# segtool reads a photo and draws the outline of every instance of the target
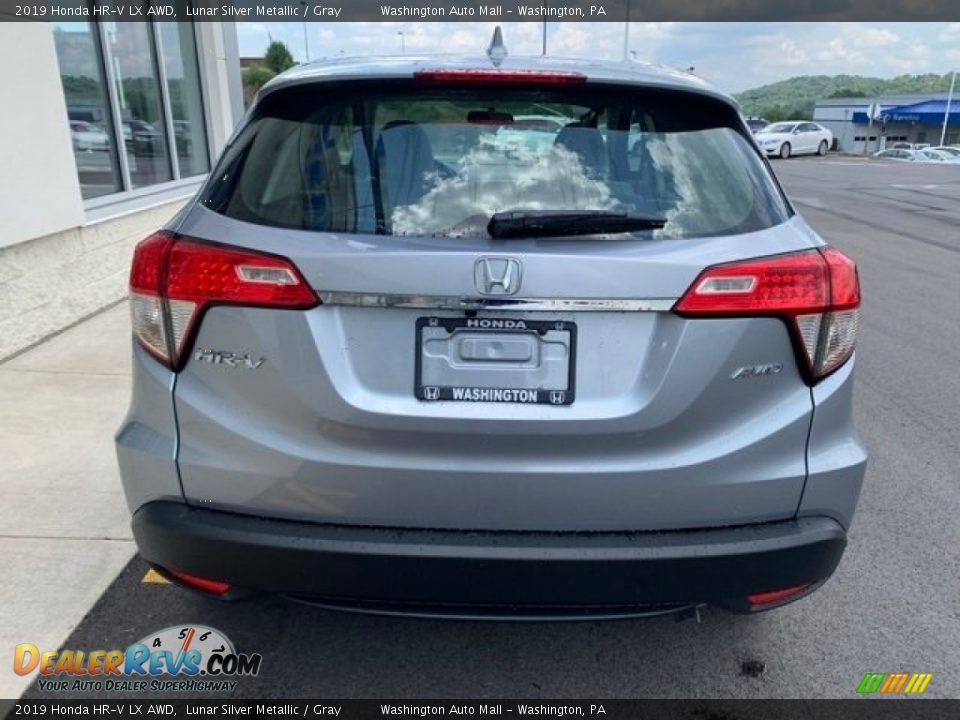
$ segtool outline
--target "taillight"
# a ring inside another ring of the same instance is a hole
[[[527,84],[546,85],[558,85],[581,84],[586,82],[586,76],[579,72],[559,71],[478,69],[434,69],[414,72],[414,80],[423,83],[502,85],[523,85]]]
[[[132,322],[134,334],[143,347],[175,370],[181,364],[189,348],[204,310],[211,305],[239,305],[271,308],[306,309],[319,305],[319,299],[293,264],[285,258],[238,248],[200,242],[164,231],[147,237],[135,249],[130,278]]]
[[[788,324],[796,341],[801,368],[811,379],[817,380],[834,371],[850,357],[854,349],[859,323],[860,292],[856,266],[852,260],[835,248],[826,248],[713,266],[704,270],[674,307],[675,312],[686,317],[725,317],[770,316],[783,318]]]
[[[170,364],[166,323],[162,295],[162,276],[166,261],[166,257],[172,243],[172,236],[162,232],[149,236],[138,244],[134,252],[130,278],[131,321],[134,335],[143,347],[167,364]]]

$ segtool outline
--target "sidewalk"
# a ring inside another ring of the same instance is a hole
[[[127,303],[123,302],[0,365],[0,488],[0,648],[0,698],[17,698],[34,677],[19,677],[12,672],[14,645],[29,641],[42,650],[57,649],[135,552],[113,448],[113,435],[125,415],[130,389],[130,335]]]

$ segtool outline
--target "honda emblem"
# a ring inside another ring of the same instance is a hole
[[[522,267],[520,261],[514,258],[494,257],[484,257],[478,259],[475,264],[474,274],[475,286],[480,293],[487,295],[514,295],[519,291],[521,280],[521,273]]]

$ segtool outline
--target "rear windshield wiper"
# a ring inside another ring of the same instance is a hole
[[[582,235],[596,233],[614,233],[663,228],[666,223],[665,219],[622,212],[608,211],[511,211],[495,213],[490,219],[486,229],[492,238],[516,238]]]

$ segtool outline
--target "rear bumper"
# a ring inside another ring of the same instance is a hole
[[[335,526],[272,520],[196,508],[173,502],[148,502],[135,513],[131,526],[142,557],[154,566],[230,583],[235,588],[291,595],[322,604],[371,611],[467,616],[493,614],[529,616],[636,615],[667,611],[704,603],[723,605],[734,610],[747,610],[745,595],[827,579],[836,568],[847,542],[842,526],[827,517],[813,517],[734,528],[678,532],[620,533],[537,533],[434,531]]]

